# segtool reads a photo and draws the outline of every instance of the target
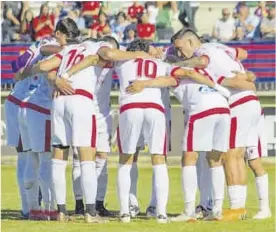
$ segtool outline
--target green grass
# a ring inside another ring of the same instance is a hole
[[[174,232],[182,231],[189,232],[199,232],[204,231],[217,232],[236,232],[240,231],[244,232],[263,231],[267,232],[275,230],[275,164],[267,164],[265,167],[269,174],[270,192],[270,197],[273,216],[271,219],[260,221],[255,221],[251,219],[235,222],[207,222],[185,223],[172,223],[163,225],[157,224],[155,220],[138,219],[133,221],[129,224],[122,224],[116,221],[113,221],[106,224],[86,224],[80,221],[64,223],[50,222],[40,222],[22,221],[18,220],[18,211],[20,207],[19,197],[16,183],[15,166],[10,166],[2,165],[2,232],[52,232],[54,231],[71,232],[75,231],[80,232],[104,232],[108,231],[115,232],[123,232],[128,231],[135,232],[139,231],[144,232],[163,232],[167,231]],[[181,188],[180,173],[180,168],[176,167],[169,167],[170,183],[170,191],[168,208],[168,212],[176,214],[183,210],[183,200]],[[139,168],[139,179],[138,194],[141,210],[144,212],[150,198],[151,184],[151,168]],[[117,172],[116,168],[109,168],[109,178],[108,191],[106,201],[108,209],[115,210],[119,209],[116,188],[116,178]],[[249,171],[248,199],[247,203],[248,214],[251,218],[258,210],[258,202],[253,174]],[[68,168],[67,177],[68,190],[67,195],[68,209],[72,211],[74,204],[71,181],[71,170]],[[225,208],[228,206],[225,199]]]

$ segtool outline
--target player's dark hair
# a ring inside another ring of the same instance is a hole
[[[82,41],[89,41],[94,42],[98,42],[98,39],[90,37],[86,38]]]
[[[80,30],[79,30],[77,25],[73,19],[67,18],[65,19],[59,20],[56,26],[55,31],[60,31],[60,32],[65,34],[70,40],[80,36]]]
[[[141,39],[137,39],[133,41],[128,45],[128,46],[126,50],[129,51],[140,51],[149,52],[149,48],[150,44],[149,41]]]
[[[110,36],[106,35],[108,36],[105,36],[99,40],[102,41],[110,43],[115,44],[117,49],[121,48],[120,47],[119,43],[118,42],[114,37]]]
[[[188,29],[183,28],[183,29],[180,30],[175,34],[171,37],[171,43],[174,43],[175,41],[175,40],[183,38],[185,36],[192,35],[199,39],[200,41],[200,38],[198,34],[194,31],[193,30],[188,28]]]

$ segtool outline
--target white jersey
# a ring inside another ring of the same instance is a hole
[[[112,85],[112,81],[113,69],[105,68],[104,68],[98,78],[97,92],[96,94],[97,100],[97,104],[99,108],[99,113],[100,117],[106,117],[109,115],[110,111],[110,94]]]
[[[40,52],[41,47],[48,45],[52,45],[57,43],[55,39],[50,37],[47,37],[40,41],[34,43],[26,50],[24,54],[19,57],[17,61],[13,64],[14,68],[13,68],[16,73],[20,68],[28,66],[36,63],[43,58],[43,57]],[[21,100],[25,99],[28,95],[34,93],[35,89],[38,87],[37,82],[38,78],[37,77],[33,79],[27,78],[23,80],[16,83],[11,95]]]
[[[209,60],[209,64],[208,65],[207,70],[212,73],[213,78],[215,82],[219,83],[225,78],[232,78],[235,74],[232,73],[232,71],[236,71],[244,73],[245,70],[241,62],[237,59],[238,53],[237,49],[229,47],[225,45],[218,43],[206,43],[201,46],[201,48],[196,51],[195,56],[207,56]],[[230,103],[248,95],[257,95],[252,91],[248,91],[240,90],[229,88],[230,93],[231,91],[231,96],[229,100]]]
[[[120,97],[119,101],[121,106],[125,104],[138,102],[143,103],[152,102],[160,105],[164,107],[164,105],[162,101],[161,90],[160,88],[145,88],[142,92],[135,94],[127,94],[126,89],[134,80],[149,80],[155,78],[159,76],[163,76],[170,75],[171,69],[172,69],[171,65],[167,64],[160,60],[154,59],[132,59],[124,62],[120,62],[115,66],[115,70],[119,78],[120,84]]]
[[[98,51],[101,47],[110,47],[109,43],[101,42],[96,42],[86,41],[80,44],[74,44],[66,46],[61,52],[56,55],[58,57],[62,60],[58,72],[58,76],[62,76],[62,74],[66,73],[72,66],[80,61],[86,57],[90,55],[96,55]],[[89,66],[91,67],[86,68],[71,76],[70,79],[72,82],[71,84],[74,89],[78,89],[86,91],[92,94],[96,92],[97,80],[102,70],[102,68],[94,66]]]
[[[220,107],[224,108],[228,108],[228,103],[226,99],[219,93],[215,90],[207,86],[199,84],[196,83],[191,80],[185,79],[181,79],[178,86],[173,89],[173,92],[182,105],[184,109],[188,111],[189,114],[193,114],[201,112],[209,109],[220,108]]]

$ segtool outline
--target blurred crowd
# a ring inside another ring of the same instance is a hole
[[[53,2],[41,2],[40,10],[38,16],[34,15],[32,3],[26,1],[18,2],[6,2],[1,2],[2,42],[7,43],[14,41],[22,41],[27,42],[40,40],[42,37],[51,35],[58,20],[65,17],[69,17],[75,20],[80,29],[83,36],[95,38],[99,38],[106,35],[112,35],[120,42],[132,42],[136,37],[154,41],[168,41],[175,32],[183,27],[191,28],[197,30],[195,23],[195,16],[200,4],[199,2],[177,1],[161,1],[130,2],[126,5],[127,2],[120,2],[124,7],[119,7],[117,12],[114,12],[112,2],[100,1],[72,2],[66,1],[60,2],[56,2],[53,8]],[[209,36],[211,39],[225,42],[232,40],[249,40],[257,38],[267,39],[271,39],[275,38],[275,9],[274,2],[260,2],[255,12],[251,14],[246,2],[238,2],[235,9],[222,9],[222,17],[218,19]]]

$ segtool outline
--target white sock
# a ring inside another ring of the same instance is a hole
[[[185,214],[189,216],[193,216],[195,213],[195,203],[197,187],[197,177],[196,166],[185,166],[183,167],[182,168],[182,188],[184,193],[185,213]]]
[[[24,187],[24,174],[26,166],[27,160],[27,156],[26,152],[20,152],[18,153],[17,162],[17,170],[16,168],[17,174],[17,180],[19,188],[21,200],[21,205],[23,214],[28,214],[29,212],[28,206],[27,195],[26,191]]]
[[[80,161],[79,159],[73,158],[73,165],[72,174],[73,190],[75,198],[75,200],[79,200],[83,199],[82,189],[81,184],[81,176]]]
[[[120,215],[125,214],[129,214],[129,197],[131,182],[130,173],[131,165],[127,164],[124,165],[120,164],[119,163],[117,182],[118,194],[120,205]]]
[[[26,166],[24,174],[24,186],[26,191],[28,204],[29,211],[34,210],[39,210],[41,209],[39,205],[38,197],[39,193],[39,158],[38,153],[33,152],[29,151],[27,154]]]
[[[212,207],[210,203],[211,203],[212,196],[211,195],[211,178],[210,169],[208,163],[206,159],[206,152],[200,152],[199,154],[199,158],[197,162],[197,175],[198,185],[200,193],[200,203],[198,203],[206,209]]]
[[[129,202],[130,200],[130,205],[139,207],[138,206],[137,191],[138,174],[138,171],[137,162],[133,162],[131,167],[130,174],[131,180],[130,195]]]
[[[149,206],[151,206],[156,207],[157,203],[156,195],[155,182],[154,173],[153,171],[152,180],[152,185],[151,200]]]
[[[160,215],[167,216],[167,209],[166,211],[167,206],[169,190],[169,180],[167,166],[166,164],[161,164],[157,165],[153,165],[154,187],[156,191],[156,200],[157,202],[156,207],[156,211],[157,215]]]
[[[95,204],[96,200],[97,188],[97,180],[96,169],[96,165],[95,161],[82,161],[80,162],[81,168],[81,180],[84,198],[85,198],[85,203],[88,204]]]
[[[107,187],[108,176],[107,169],[107,159],[101,159],[97,157],[96,160],[96,166],[97,180],[98,184],[96,200],[99,201],[104,201],[106,193]]]
[[[240,189],[241,193],[241,195],[240,208],[245,208],[247,195],[247,187],[246,185],[242,185]]]
[[[41,152],[40,154],[39,152],[40,170],[40,178],[41,186],[42,198],[44,203],[44,207],[46,211],[55,211],[55,201],[53,188],[52,173],[52,153],[50,152]]]
[[[52,159],[52,177],[54,190],[55,196],[56,201],[58,205],[65,205],[66,203],[66,169],[67,161],[56,159]]]
[[[243,205],[242,207],[244,192],[243,194],[244,188],[242,185],[234,185],[232,186],[228,186],[228,192],[230,204],[230,209],[236,209],[243,208]]]
[[[225,176],[223,166],[219,166],[219,167],[210,168],[211,178],[212,197],[213,205],[213,211],[216,212],[222,212],[223,203],[224,197],[224,188]]]
[[[267,210],[269,210],[269,195],[268,178],[268,174],[265,174],[265,175],[258,177],[255,178],[256,182],[256,184],[259,200],[259,205],[260,211]]]

